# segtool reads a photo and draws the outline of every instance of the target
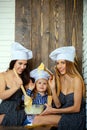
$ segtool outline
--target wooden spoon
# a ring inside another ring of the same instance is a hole
[[[21,88],[24,95],[24,104],[26,108],[27,106],[29,110],[30,109],[32,105],[32,98],[26,94],[26,92],[23,85],[21,85]],[[17,78],[19,78],[19,76],[16,71],[15,68],[13,70]]]
[[[48,95],[47,103],[50,107],[52,103],[52,95]]]

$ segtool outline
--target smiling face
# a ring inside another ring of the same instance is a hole
[[[14,68],[15,68],[17,73],[19,74],[23,74],[22,73],[26,68],[27,64],[27,60],[17,60],[15,63]]]
[[[46,79],[38,79],[36,82],[36,88],[37,92],[39,92],[41,94],[45,94],[45,93],[47,89],[48,84]]]
[[[58,60],[57,62],[57,66],[56,64],[58,70],[61,75],[64,75],[66,72],[66,61],[64,60]]]

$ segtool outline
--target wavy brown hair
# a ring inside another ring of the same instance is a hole
[[[77,68],[77,64],[66,60],[65,59],[66,63],[66,72],[69,76],[73,78],[77,76],[78,77],[80,78],[82,82],[83,92],[83,96],[85,96],[85,87],[83,79]],[[57,92],[58,90],[57,94],[59,95],[60,91],[60,79],[59,78],[61,74],[59,72],[56,66],[55,68],[56,81],[57,87]]]

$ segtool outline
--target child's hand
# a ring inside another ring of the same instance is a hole
[[[33,90],[35,87],[35,83],[31,82],[33,81],[31,79],[27,86],[27,89]]]

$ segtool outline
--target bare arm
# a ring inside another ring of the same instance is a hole
[[[54,78],[50,78],[48,82],[51,89],[52,95],[53,100],[57,108],[59,108],[61,106],[60,99],[59,101],[56,91],[56,90],[55,86],[56,88],[55,83],[55,76],[52,77]]]
[[[72,113],[79,112],[80,111],[82,96],[82,82],[81,81],[77,76],[74,81],[74,104],[72,106],[65,108],[61,108],[57,109],[50,107],[47,105],[46,104],[47,108],[42,114],[42,115],[46,114],[50,114],[61,113]]]

